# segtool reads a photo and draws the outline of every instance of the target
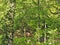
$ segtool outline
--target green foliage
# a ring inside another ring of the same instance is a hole
[[[5,42],[2,42],[5,40],[5,41],[8,40],[6,37],[6,36],[7,35],[3,35],[7,33],[8,38],[9,36],[8,35],[13,32],[13,36],[14,34],[13,39],[13,41],[14,45],[20,45],[18,44],[23,45],[59,45],[60,43],[59,44],[60,40],[60,2],[59,4],[60,1],[58,0],[15,0],[17,1],[11,0],[0,0],[0,16],[1,14],[0,19],[0,30],[2,30],[2,32],[0,32],[0,33],[4,33],[1,35],[0,36],[0,41],[1,39],[0,44],[1,45],[1,44],[4,45]],[[25,35],[26,33],[27,32],[29,32],[33,35],[31,37],[24,37],[24,35],[27,36]],[[43,41],[40,39],[41,37],[44,38],[44,41]],[[17,31],[19,33],[18,34],[17,38],[14,37],[17,35]],[[18,39],[18,35],[19,37],[20,35],[23,35],[23,37],[20,37]],[[48,39],[45,38],[48,37]],[[58,39],[58,37],[59,38],[59,42]],[[16,30],[20,30],[18,31]],[[25,32],[23,31],[27,31]],[[4,39],[6,38],[6,40]],[[56,38],[57,40],[55,40]],[[29,41],[31,42],[28,42]]]

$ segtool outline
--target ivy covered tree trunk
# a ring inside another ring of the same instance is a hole
[[[16,0],[8,0],[7,5],[9,2],[9,10],[8,10],[6,15],[5,16],[5,29],[6,33],[7,45],[13,45],[13,40],[14,28],[14,22],[15,10],[15,6]]]
[[[14,28],[14,20],[15,10],[15,6],[16,0],[12,0],[8,1],[10,2],[10,11],[8,12],[10,17],[12,18],[10,18],[11,20],[11,29],[10,27],[11,31],[9,29],[8,41],[8,45],[13,45],[13,40]]]

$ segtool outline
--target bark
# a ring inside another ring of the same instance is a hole
[[[26,29],[24,27],[24,37],[26,37]]]

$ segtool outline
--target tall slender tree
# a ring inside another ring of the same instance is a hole
[[[39,15],[40,7],[40,0],[36,1],[38,2],[38,14],[37,19],[38,17],[37,26],[37,30],[40,30],[40,13]],[[38,41],[40,41],[40,36],[38,34]]]

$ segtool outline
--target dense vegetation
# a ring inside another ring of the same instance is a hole
[[[60,0],[0,0],[0,45],[60,45]]]

